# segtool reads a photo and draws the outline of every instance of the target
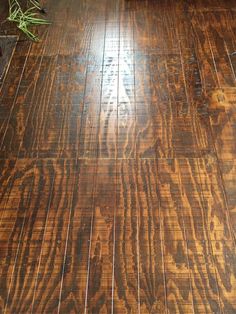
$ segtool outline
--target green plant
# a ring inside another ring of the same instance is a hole
[[[37,0],[30,0],[30,2],[31,6],[24,11],[21,6],[19,2],[16,0],[9,0],[9,13],[8,20],[16,23],[18,28],[29,38],[34,41],[38,41],[39,40],[38,36],[33,33],[30,29],[33,26],[37,25],[50,24],[50,22],[44,19],[38,17],[38,13],[37,11],[41,9]]]

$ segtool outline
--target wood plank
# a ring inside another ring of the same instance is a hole
[[[234,160],[221,160],[220,163],[220,169],[222,174],[223,182],[224,187],[226,196],[227,204],[229,212],[229,216],[233,230],[234,237],[235,239],[236,232],[235,234],[236,228],[236,206],[235,187],[236,169],[236,165]]]
[[[117,187],[118,191],[117,198],[117,203],[115,227],[115,241],[114,264],[113,302],[113,306],[114,312],[123,313],[139,313],[140,304],[139,287],[138,250],[138,219],[137,196],[136,167],[134,160],[123,160],[117,162]]]
[[[42,130],[43,124],[46,118],[45,113],[47,112],[49,104],[48,100],[52,91],[53,78],[55,74],[55,69],[56,57],[44,57],[42,61],[41,70],[38,80],[38,84],[36,93],[34,97],[34,105],[30,111],[25,129],[24,135],[22,143],[19,154],[20,157],[31,157],[35,158],[38,154],[39,140]]]
[[[234,313],[236,309],[235,295],[236,287],[236,277],[234,269],[235,264],[236,252],[234,243],[230,241],[224,242],[226,241],[221,241],[213,243],[213,251],[215,263],[217,278],[219,287],[219,291],[222,309],[224,313]]]
[[[59,313],[69,313],[84,312],[86,305],[88,293],[89,263],[90,255],[91,231],[93,227],[94,211],[94,198],[95,194],[97,166],[95,161],[80,161],[76,168],[76,173],[72,205],[67,248],[65,254],[65,264],[66,266],[61,285],[61,300],[60,302]],[[53,226],[51,226],[51,232],[53,232]]]
[[[232,227],[231,223],[229,219],[229,214],[224,192],[222,179],[219,171],[219,167],[214,159],[205,160],[199,160],[199,172],[201,180],[202,185],[203,203],[203,207],[206,214],[207,224],[209,232],[209,237],[211,241],[223,240],[228,241],[233,240]]]
[[[39,258],[37,265],[37,270],[33,284],[33,299],[29,302],[30,310],[33,312],[55,312],[59,309],[62,297],[61,292],[61,288],[63,277],[67,270],[67,262],[66,255],[68,244],[68,235],[70,227],[74,181],[76,173],[75,168],[75,164],[68,160],[58,162],[58,169],[55,170],[54,184],[49,208],[48,209],[47,219],[44,227],[44,231]],[[61,193],[63,185],[67,187]]]
[[[163,159],[158,163],[159,185],[158,183],[160,200],[161,216],[163,223],[162,231],[163,243],[163,248],[164,270],[166,286],[167,313],[171,312],[182,313],[192,313],[193,299],[190,273],[187,250],[185,223],[183,219],[183,209],[184,204],[181,199],[181,191],[179,188],[178,160],[167,160]]]
[[[88,283],[85,304],[88,313],[96,311],[106,313],[110,313],[112,308],[112,291],[113,279],[114,249],[115,237],[114,239],[115,230],[116,198],[116,160],[102,160],[98,162],[97,169],[96,185],[92,224],[90,237],[88,272],[87,277]]]
[[[206,12],[208,13],[204,13],[204,20],[205,22],[207,35],[209,39],[209,43],[212,53],[217,72],[220,87],[235,87],[235,74],[232,65],[230,57],[231,53],[234,52],[234,44],[232,40],[232,35],[230,30],[227,26],[227,14],[224,12],[218,12],[210,13]]]
[[[211,90],[209,89],[219,88],[219,79],[217,75],[217,70],[214,62],[212,48],[210,45],[203,14],[198,12],[193,12],[191,15],[191,22],[193,30],[194,38],[194,43],[197,57],[199,61],[200,70],[203,88],[206,91]]]
[[[137,194],[139,213],[139,229],[138,233],[139,257],[139,261],[140,301],[140,313],[167,313],[166,282],[164,267],[164,248],[162,231],[163,233],[163,224],[161,218],[161,214],[160,201],[158,193],[158,177],[157,164],[155,160],[143,159],[137,163]]]
[[[42,56],[45,44],[40,44],[38,47],[38,54],[39,55],[35,56],[35,46],[32,47],[27,58],[27,62],[24,68],[18,90],[17,89],[16,97],[14,100],[13,107],[10,112],[7,125],[3,139],[1,150],[1,156],[11,158],[17,156],[22,142],[30,110],[38,79],[40,69],[42,62]],[[46,30],[43,37],[46,41],[47,35]]]
[[[193,296],[193,304],[194,312],[199,313],[221,313],[221,305],[219,291],[219,285],[215,271],[214,256],[213,256],[211,243],[207,241],[188,241],[188,255],[191,275]]]
[[[235,89],[218,89],[213,91],[210,97],[209,102],[209,106],[210,120],[212,131],[215,148],[217,155],[220,159],[226,160],[230,160],[234,158],[236,149],[235,142],[235,123],[236,115],[234,106],[235,98]]]

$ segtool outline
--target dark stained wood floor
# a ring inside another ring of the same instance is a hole
[[[6,77],[1,87],[0,105],[0,313],[62,313],[175,314],[205,313],[236,314],[236,53],[236,1],[217,0],[47,0],[46,5],[53,25],[40,28],[41,42],[36,44],[24,41],[18,42]],[[15,28],[7,24],[1,24],[9,34],[15,34]],[[7,7],[1,4],[0,15],[3,20]]]

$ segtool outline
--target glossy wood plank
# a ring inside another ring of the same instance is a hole
[[[2,225],[1,230],[4,234],[5,246],[5,256],[2,271],[2,276],[7,278],[5,286],[1,290],[4,295],[5,302],[3,308],[6,313],[31,311],[31,307],[37,307],[39,311],[51,312],[53,308],[58,306],[60,291],[60,284],[61,276],[64,266],[64,248],[67,242],[66,235],[66,231],[70,212],[63,210],[69,203],[70,198],[71,180],[73,180],[73,167],[67,162],[56,165],[49,161],[44,162],[40,161],[35,161],[28,163],[23,159],[16,164],[14,180],[6,207],[1,221]],[[42,296],[42,292],[47,294],[51,290],[52,297],[45,303],[41,304]],[[61,184],[66,184],[69,189],[60,194]],[[64,179],[63,183],[63,172],[69,174]],[[57,236],[53,231],[57,224]],[[55,278],[48,282],[48,277]],[[17,196],[18,190],[23,191]],[[53,268],[50,267],[51,263],[55,264]],[[38,290],[38,286],[45,287]],[[22,298],[21,302],[16,301]],[[54,177],[58,177],[58,181]],[[54,256],[54,252],[58,251]]]
[[[139,243],[138,238],[139,212],[137,196],[136,167],[135,162],[131,160],[129,161],[124,160],[117,163],[117,184],[118,186],[117,205],[115,227],[115,240],[114,263],[114,273],[113,296],[113,304],[114,312],[120,313],[124,313],[128,312],[133,313],[139,313],[140,309],[140,296],[139,275],[138,252],[138,247]]]
[[[66,266],[62,284],[61,285],[61,303],[57,310],[61,313],[83,313],[87,307],[88,301],[88,284],[90,276],[90,258],[92,242],[91,243],[91,238],[94,226],[94,217],[95,213],[94,204],[94,198],[96,190],[97,166],[95,161],[83,161],[78,163],[76,170],[76,175],[75,180],[70,222],[68,234],[68,243],[65,255]],[[89,289],[92,289],[91,284]]]

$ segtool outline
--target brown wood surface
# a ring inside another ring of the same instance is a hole
[[[144,0],[48,0],[43,2],[53,23],[48,27],[39,27],[41,41],[37,44],[26,41],[18,41],[6,76],[0,88],[0,313],[9,314],[28,313],[131,314],[236,314],[236,52],[236,3],[232,0]],[[15,28],[4,22],[1,26],[1,34],[14,34]],[[0,5],[0,19],[5,19],[7,7]]]

